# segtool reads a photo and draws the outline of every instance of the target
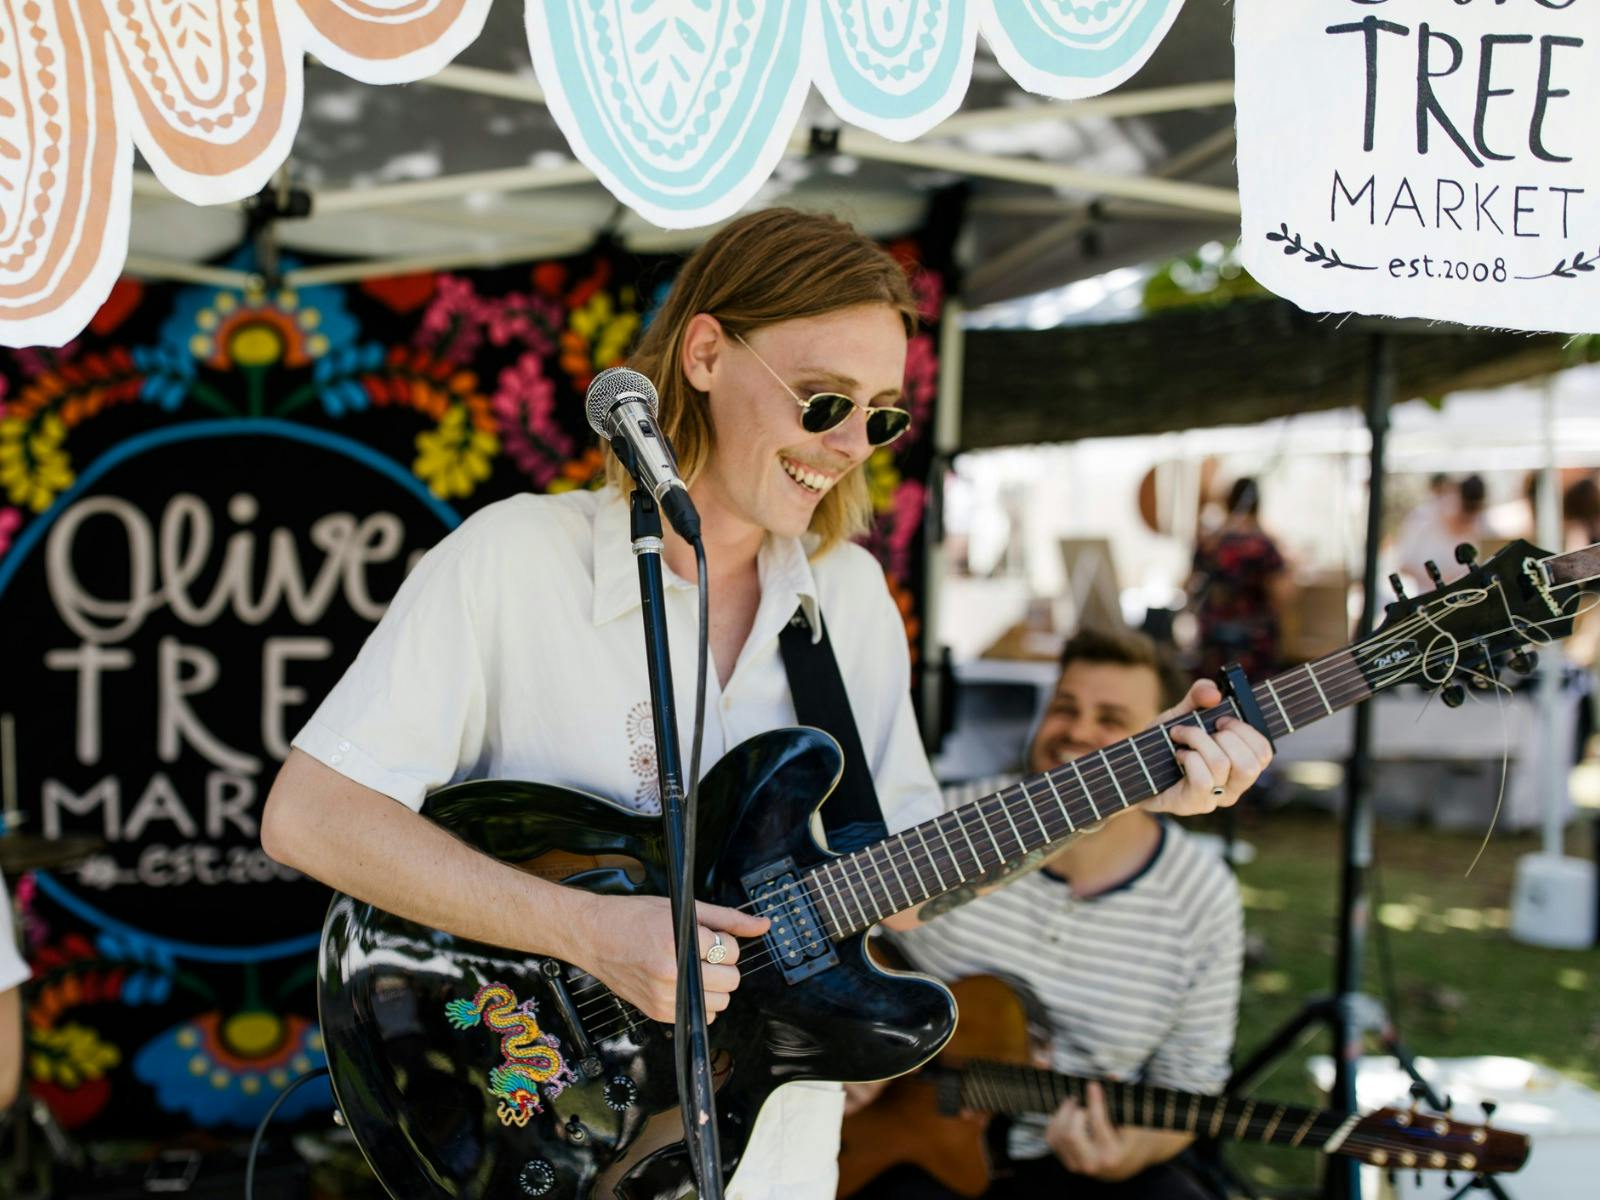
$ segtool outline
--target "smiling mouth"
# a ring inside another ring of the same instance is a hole
[[[780,456],[780,464],[787,475],[808,492],[819,495],[825,492],[835,481],[835,477],[809,469],[786,458]]]

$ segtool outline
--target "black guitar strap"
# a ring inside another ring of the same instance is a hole
[[[848,853],[888,835],[853,712],[824,623],[820,639],[813,642],[811,623],[800,607],[779,636],[780,648],[799,723],[820,729],[834,737],[843,751],[844,765],[840,782],[822,808],[821,819],[831,850]]]

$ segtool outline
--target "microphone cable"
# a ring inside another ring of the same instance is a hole
[[[303,1085],[322,1076],[331,1074],[329,1068],[324,1066],[301,1075],[284,1087],[267,1110],[256,1129],[248,1152],[244,1184],[244,1200],[254,1200],[254,1176],[256,1163],[266,1129],[277,1111],[294,1092]]]

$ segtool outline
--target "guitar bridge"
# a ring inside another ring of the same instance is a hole
[[[818,913],[792,859],[786,857],[748,874],[741,879],[741,884],[757,915],[769,918],[772,923],[764,939],[773,958],[779,965],[787,983],[793,984],[827,969],[839,961],[830,939],[824,934]]]

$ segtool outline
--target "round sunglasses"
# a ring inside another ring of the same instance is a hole
[[[864,415],[867,439],[872,446],[883,446],[892,443],[906,432],[911,422],[911,414],[903,408],[884,406],[862,406],[843,393],[821,392],[804,399],[736,332],[734,337],[792,397],[801,409],[801,425],[808,433],[822,433],[841,425],[858,408]]]

